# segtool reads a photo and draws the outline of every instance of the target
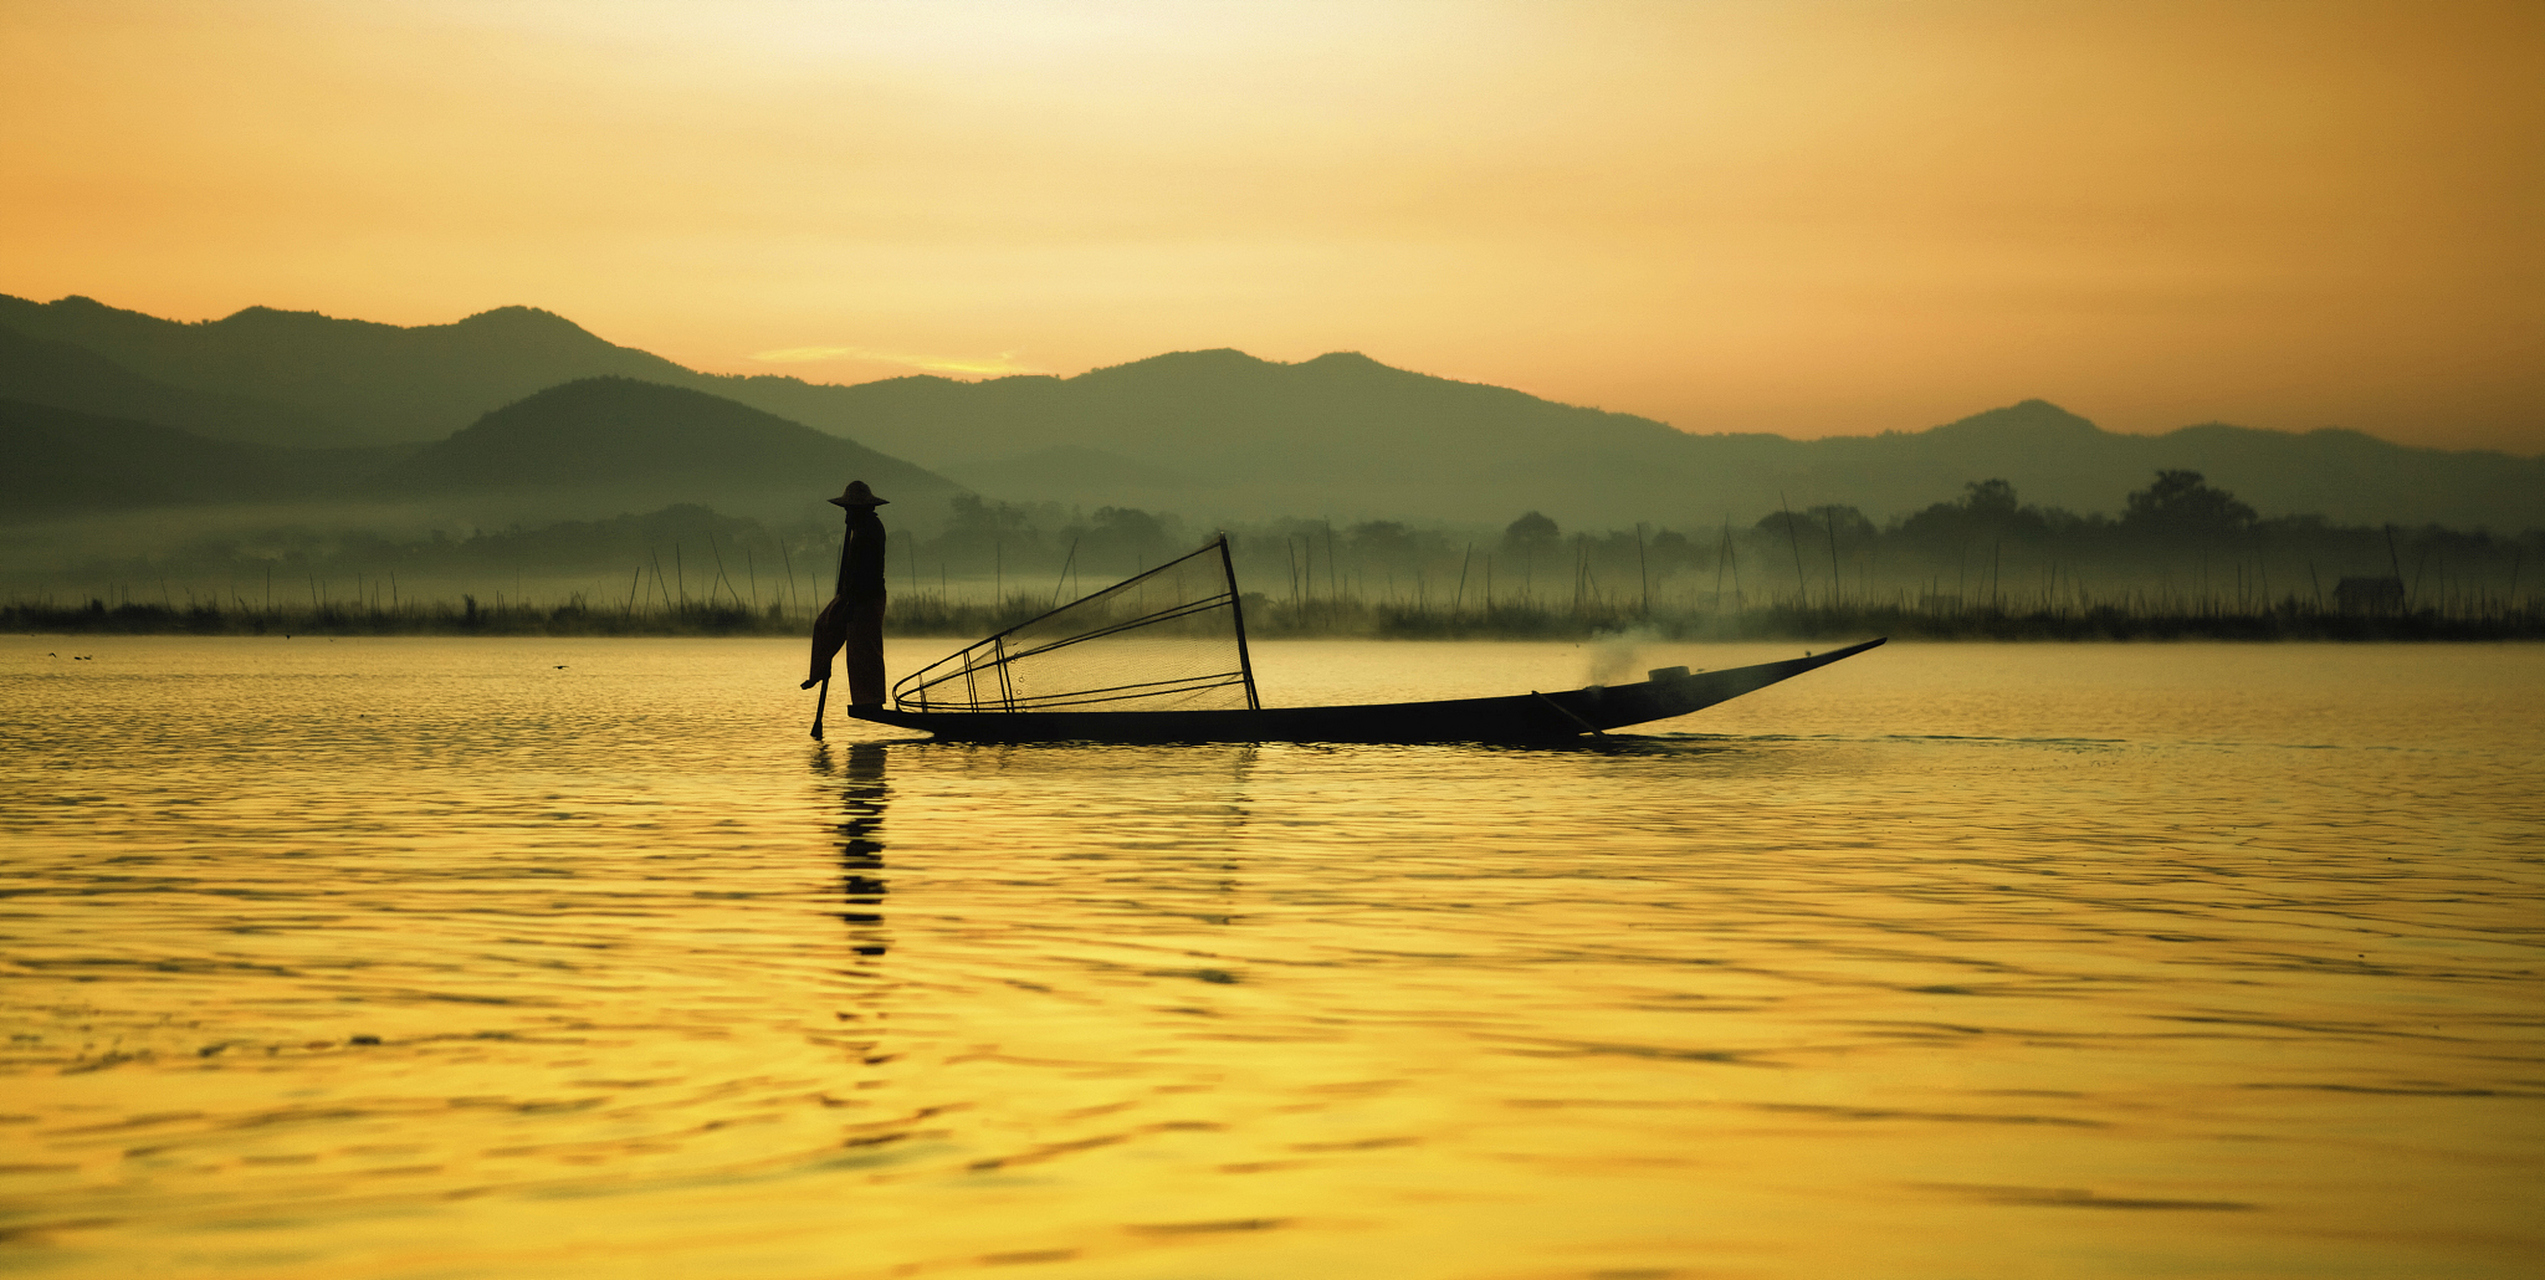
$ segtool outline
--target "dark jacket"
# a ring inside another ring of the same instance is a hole
[[[885,566],[887,539],[885,528],[872,507],[852,508],[847,519],[846,546],[842,559],[836,594],[853,599],[877,599],[885,596]]]

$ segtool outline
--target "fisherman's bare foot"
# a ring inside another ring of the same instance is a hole
[[[812,688],[821,681],[817,678],[804,680],[799,686],[800,690]]]

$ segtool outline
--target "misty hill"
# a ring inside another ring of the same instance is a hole
[[[1352,353],[1334,353],[1295,365],[1264,361],[1232,349],[1168,354],[1067,378],[1025,375],[967,384],[929,375],[848,386],[820,386],[769,376],[721,380],[720,392],[826,429],[854,427],[879,445],[940,465],[1005,458],[1059,448],[1096,449],[1142,466],[1207,476],[1213,471],[1282,463],[1302,451],[1365,453],[1364,461],[1418,482],[1455,463],[1453,452],[1532,452],[1556,438],[1660,445],[1682,434],[1653,420],[1558,404],[1515,391],[1396,370]]]
[[[1012,494],[1015,478],[1039,473],[1044,487],[1018,496],[1094,505],[1161,507],[1249,518],[1297,513],[1486,520],[1531,507],[1571,511],[1578,520],[1652,504],[1607,465],[1650,466],[1684,448],[1690,438],[1656,421],[1544,401],[1516,391],[1410,373],[1342,352],[1294,365],[1264,361],[1231,349],[1171,354],[1068,378],[1014,377],[969,384],[917,376],[846,387],[814,386],[779,378],[722,379],[720,392],[826,429],[843,430],[971,482]],[[1067,465],[1043,471],[1035,463],[1070,450]]]
[[[2209,424],[2152,437],[2112,433],[2044,401],[2028,401],[1925,431],[1799,441],[1766,434],[1689,435],[1652,420],[1549,402],[1515,391],[1410,373],[1342,352],[1287,365],[1231,351],[1177,353],[1068,378],[1015,377],[970,384],[923,376],[851,386],[816,386],[778,377],[718,379],[722,393],[860,439],[1001,495],[1085,504],[1142,506],[1248,519],[1284,515],[1498,521],[1535,508],[1569,526],[1746,521],[1779,505],[1854,504],[1879,520],[1955,495],[1967,480],[2005,477],[2031,502],[2111,514],[2160,467],[2196,469],[2271,513],[2316,513],[2347,521],[2545,526],[2545,459],[2409,448],[2345,430],[2293,434]]]
[[[44,304],[0,294],[0,324],[31,337],[75,345],[145,377],[176,387],[284,406],[306,416],[240,438],[317,447],[391,444],[439,439],[492,409],[556,384],[597,375],[619,375],[675,383],[696,382],[698,375],[659,357],[608,343],[559,316],[526,307],[501,307],[451,324],[406,327],[254,307],[210,323],[177,323],[74,296]]]
[[[943,477],[838,437],[703,392],[605,376],[554,386],[484,415],[472,425],[384,470],[365,485],[377,497],[401,500],[502,497],[551,518],[652,509],[674,503],[706,503],[728,513],[778,512],[800,516],[854,478],[864,478],[883,496],[933,517],[961,488]]]
[[[1038,496],[1050,493],[1136,491],[1164,494],[1190,494],[1199,486],[1198,478],[1103,450],[1074,445],[1062,445],[996,460],[958,463],[966,481],[986,492]],[[1102,505],[1138,505],[1118,503],[1098,503]]]
[[[349,474],[376,463],[372,457],[347,451],[293,450],[215,440],[168,426],[0,398],[0,455],[9,461],[0,471],[0,518],[11,522],[88,512],[302,499],[343,483]]]
[[[0,325],[0,397],[177,428],[217,439],[253,443],[326,447],[339,441],[344,434],[326,419],[302,410],[243,397],[176,387],[133,372],[88,349],[68,343],[33,338]]]

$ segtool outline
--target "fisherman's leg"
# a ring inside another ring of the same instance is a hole
[[[845,648],[845,664],[852,705],[877,706],[885,701],[885,669],[881,628],[885,601],[878,599],[857,601],[849,619]]]
[[[841,650],[846,639],[848,604],[844,597],[835,597],[816,618],[812,638],[810,674],[800,687],[808,689],[829,678],[833,659]]]

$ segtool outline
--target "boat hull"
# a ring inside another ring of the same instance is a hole
[[[1827,653],[1719,671],[1663,676],[1636,683],[1494,697],[1383,704],[1200,711],[910,711],[886,707],[850,707],[846,713],[854,718],[964,741],[1245,742],[1282,741],[1369,742],[1517,742],[1557,740],[1685,715],[1879,646],[1877,639]]]

